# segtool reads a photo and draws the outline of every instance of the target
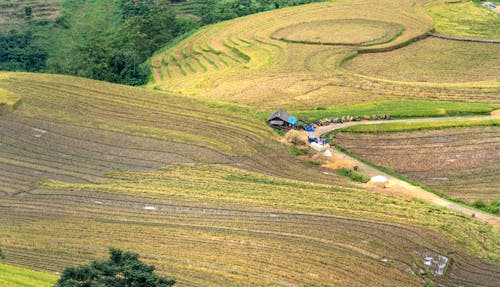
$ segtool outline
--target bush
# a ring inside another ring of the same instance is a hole
[[[370,179],[369,177],[360,173],[347,168],[344,168],[336,170],[336,173],[339,175],[347,177],[356,182],[365,183],[367,183]]]

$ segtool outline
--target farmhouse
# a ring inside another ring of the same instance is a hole
[[[273,127],[273,128],[289,130],[287,129],[296,129],[297,119],[282,109],[280,109],[269,116],[267,121],[269,126]]]

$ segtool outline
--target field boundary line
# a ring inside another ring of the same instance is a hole
[[[467,38],[451,36],[444,35],[436,33],[429,33],[430,36],[442,39],[456,41],[470,42],[487,43],[496,44],[500,44],[500,40],[479,39],[473,38]]]

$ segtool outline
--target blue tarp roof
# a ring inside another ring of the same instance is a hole
[[[297,123],[297,119],[293,117],[289,117],[288,123],[289,122],[291,124],[296,124]]]

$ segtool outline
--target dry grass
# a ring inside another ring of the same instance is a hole
[[[273,38],[288,42],[305,43],[313,44],[350,45],[372,45],[381,43],[395,37],[401,28],[396,24],[378,21],[359,19],[342,19],[338,20],[330,20],[314,21],[296,24],[278,30],[272,34]]]
[[[346,63],[345,68],[365,75],[397,81],[416,82],[463,82],[486,81],[499,82],[500,53],[496,44],[476,43],[451,41],[434,38],[430,38],[391,52],[361,55]]]

